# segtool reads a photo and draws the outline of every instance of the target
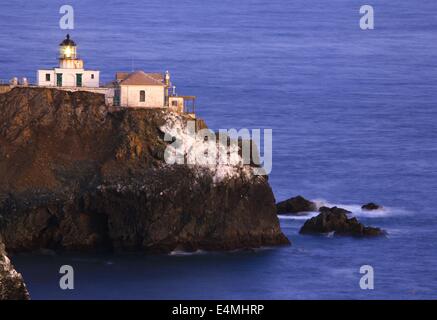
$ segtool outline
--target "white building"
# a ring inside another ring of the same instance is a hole
[[[178,96],[175,91],[175,87],[171,85],[169,72],[164,73],[148,73],[141,71],[136,71],[131,73],[127,72],[116,72],[116,80],[114,84],[114,105],[124,107],[160,108],[169,108],[175,111],[182,112],[194,113],[194,103],[195,97],[191,96]],[[187,105],[191,101],[191,106]]]
[[[67,34],[66,38],[60,45],[60,49],[59,66],[52,69],[38,70],[37,73],[37,85],[40,86],[74,87],[82,87],[95,88],[99,87],[99,80],[100,72],[98,71],[85,70],[83,60],[77,58],[77,47],[75,42],[71,40],[69,35]]]
[[[115,98],[121,107],[138,107],[161,108],[166,107],[166,101],[168,85],[163,74],[159,73],[146,73],[142,71],[137,71],[132,73],[124,72],[116,72],[116,81]]]
[[[164,73],[147,73],[143,71],[127,72],[117,72],[115,81],[101,87],[99,79],[100,71],[85,70],[83,60],[77,58],[77,46],[67,33],[66,37],[60,44],[60,49],[59,66],[52,69],[43,69],[37,71],[37,85],[44,87],[57,87],[63,90],[72,91],[87,91],[106,95],[105,96],[106,105],[118,107],[149,108],[168,108],[174,111],[187,113],[194,116],[194,105],[196,97],[192,96],[178,96],[174,87],[170,81],[170,75],[168,71]]]

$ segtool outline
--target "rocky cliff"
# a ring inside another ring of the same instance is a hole
[[[177,131],[186,125],[188,118],[162,110],[129,110],[111,111],[105,105],[103,95],[84,92],[69,92],[53,89],[31,88],[16,88],[0,96],[0,215],[0,232],[9,251],[27,251],[45,248],[56,250],[142,250],[167,252],[175,249],[192,250],[200,249],[213,250],[232,249],[270,245],[287,244],[288,240],[281,232],[276,214],[274,197],[266,177],[253,175],[252,167],[180,165],[167,165],[164,160],[164,153],[168,143],[164,138],[165,131]]]
[[[29,296],[28,292],[22,278],[21,274],[17,273],[6,254],[4,246],[0,237],[0,300],[28,300]]]

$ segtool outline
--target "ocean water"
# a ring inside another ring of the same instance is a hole
[[[97,2],[75,0],[75,30],[70,32],[87,67],[100,69],[103,82],[111,80],[116,71],[139,69],[150,71],[170,70],[179,93],[198,96],[197,113],[213,128],[273,128],[273,169],[269,180],[278,201],[301,193],[305,197],[349,208],[363,223],[384,228],[390,233],[388,239],[360,239],[302,236],[297,233],[304,220],[280,216],[282,229],[292,242],[293,246],[226,253],[174,253],[170,255],[113,255],[109,256],[65,255],[50,256],[20,255],[14,257],[15,266],[23,274],[33,299],[113,298],[118,299],[298,299],[367,298],[398,299],[437,298],[437,214],[435,209],[437,184],[437,2],[433,0],[410,1],[392,0],[375,2],[375,30],[362,31],[359,27],[359,9],[363,2],[352,0],[289,0],[251,1],[150,0],[146,2],[112,0]],[[57,61],[57,46],[67,32],[58,28],[60,1],[21,1],[3,3],[0,15],[0,80],[23,75],[34,81],[36,69],[54,66]],[[59,289],[59,266],[70,263],[75,269],[75,289],[67,292]],[[361,265],[371,265],[374,269],[375,290],[360,290]],[[370,214],[360,211],[360,205],[370,201],[384,205],[386,210]]]

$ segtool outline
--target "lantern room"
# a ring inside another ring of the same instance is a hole
[[[68,33],[66,37],[60,44],[60,58],[63,59],[76,59],[77,57],[77,48],[76,44],[72,39],[71,41],[70,36]]]
[[[60,68],[73,69],[81,69],[85,66],[83,66],[83,62],[82,60],[77,58],[77,47],[75,42],[71,39],[69,34],[67,34],[66,38],[60,43],[60,47],[59,51],[60,55],[60,59],[59,57],[60,62],[59,64]]]

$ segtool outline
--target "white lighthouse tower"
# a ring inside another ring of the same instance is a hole
[[[77,45],[70,37],[68,33],[66,37],[59,45],[59,66],[52,69],[38,70],[37,73],[37,82],[38,86],[51,86],[76,88],[80,87],[95,88],[99,87],[99,71],[85,70],[83,60],[77,58]]]

